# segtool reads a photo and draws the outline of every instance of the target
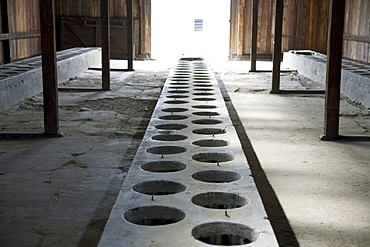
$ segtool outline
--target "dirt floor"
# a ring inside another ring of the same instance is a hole
[[[96,246],[118,192],[141,140],[169,69],[168,65],[152,61],[134,61],[135,72],[111,72],[112,91],[78,92],[72,90],[59,92],[61,138],[8,141],[0,141],[0,246]],[[323,132],[324,95],[270,95],[271,73],[248,73],[249,62],[228,62],[220,64],[211,64],[227,94],[226,103],[236,111],[231,113],[233,118],[240,121],[241,139],[268,214],[281,246],[345,246],[352,247],[369,246],[370,240],[370,143],[341,141],[335,142],[323,142],[318,138]],[[11,110],[0,114],[0,132],[43,132],[42,95],[37,95]],[[370,110],[343,99],[341,103],[341,134],[370,135]],[[282,89],[324,89],[321,85],[295,73],[283,73]],[[89,70],[60,86],[65,88],[80,87],[99,88],[101,71]],[[271,64],[260,62],[257,69],[268,69]],[[112,61],[112,67],[121,67],[120,61]]]

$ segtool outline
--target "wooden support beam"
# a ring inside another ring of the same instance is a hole
[[[133,71],[134,50],[133,43],[133,7],[132,0],[126,0],[127,6],[127,34],[128,54],[128,69],[129,71]]]
[[[0,15],[1,21],[0,20],[1,26],[1,30],[2,34],[0,34],[0,41],[2,45],[2,53],[3,61],[0,61],[0,63],[10,63],[11,61],[10,51],[9,32],[8,16],[8,12],[7,1],[0,0],[0,11],[1,11]]]
[[[257,45],[258,25],[258,8],[259,0],[252,0],[252,19],[251,46],[251,55],[250,59],[251,63],[251,67],[250,72],[256,72],[257,51]]]
[[[320,138],[323,140],[332,140],[338,138],[339,134],[339,120],[340,98],[341,76],[342,53],[343,41],[344,18],[345,14],[345,0],[331,0],[330,3],[329,24],[328,33],[327,58],[326,71],[326,84],[325,105],[324,128],[324,135]]]
[[[284,4],[284,0],[276,0],[275,26],[274,45],[273,62],[272,87],[271,94],[279,94],[281,93],[280,88],[280,68],[282,49],[282,32],[283,16]]]
[[[60,136],[59,129],[59,112],[58,97],[57,74],[56,44],[55,35],[55,23],[54,0],[39,0],[41,30],[42,69],[43,87],[44,115],[44,128],[46,136]]]
[[[110,27],[109,6],[109,0],[101,0],[101,33],[102,55],[102,90],[110,90]]]

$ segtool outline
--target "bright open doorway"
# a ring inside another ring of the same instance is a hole
[[[200,56],[205,58],[209,61],[225,61],[228,59],[230,23],[230,0],[152,0],[152,18],[151,22],[152,30],[152,53],[151,58],[159,60],[167,60],[171,61],[176,60],[184,56]]]

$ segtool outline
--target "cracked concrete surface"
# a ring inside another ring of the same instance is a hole
[[[167,66],[152,61],[134,62],[135,72],[112,72],[112,92],[59,92],[60,102],[60,125],[64,138],[12,141],[0,141],[0,246],[96,246],[124,178],[138,147],[168,71]],[[308,95],[270,95],[271,73],[248,73],[249,62],[228,62],[221,65],[210,63],[214,70],[222,79],[251,142],[260,164],[292,228],[300,246],[333,246],[368,247],[370,226],[370,179],[370,144],[365,142],[320,142],[319,137],[323,132],[323,117],[324,97]],[[43,132],[42,95],[37,95],[16,108],[0,114],[0,132]],[[370,126],[369,110],[342,100],[340,126],[342,134],[369,134]],[[320,89],[318,84],[302,76],[292,73],[283,73],[282,78],[282,89]],[[100,87],[100,71],[90,70],[69,81],[65,87]],[[281,246],[293,246],[285,228],[280,227],[278,219],[274,226]],[[276,208],[265,198],[265,206],[272,218]],[[257,69],[266,69],[271,63],[257,62]],[[112,61],[112,67],[122,66],[118,61]],[[258,183],[258,174],[254,174],[257,185],[263,190]]]
[[[271,95],[271,73],[245,73],[249,68],[248,62],[230,62],[230,66],[219,68],[220,75],[249,138],[258,159],[257,166],[261,167],[279,201],[274,204],[270,198],[264,197],[265,206],[279,240],[280,246],[297,246],[291,244],[284,228],[276,216],[276,209],[273,205],[280,204],[293,230],[299,245],[304,247],[331,246],[362,247],[369,246],[370,240],[370,177],[370,142],[350,141],[324,142],[319,140],[319,136],[323,134],[324,118],[324,95]],[[349,135],[370,135],[370,113],[368,109],[352,103],[343,98],[341,102],[340,134]],[[284,73],[281,77],[281,88],[286,90],[299,89],[322,89],[319,84],[299,75]],[[257,69],[270,69],[271,63],[259,62]],[[260,175],[254,173],[257,185],[260,180]],[[264,185],[260,184],[260,189],[265,192]],[[233,71],[235,75],[228,75],[229,70]]]
[[[59,92],[60,106],[60,128],[63,138],[13,141],[0,141],[0,212],[0,246],[96,246],[99,240],[112,206],[140,142],[168,72],[166,68],[157,70],[149,65],[148,69],[139,69],[134,72],[112,72],[111,92]],[[1,113],[0,129],[2,133],[21,132],[43,132],[42,95],[38,95],[20,104],[17,108]],[[100,71],[89,70],[68,81],[63,87],[100,87]],[[112,66],[122,67],[119,61],[112,61]]]

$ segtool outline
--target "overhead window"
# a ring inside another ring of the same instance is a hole
[[[194,22],[194,31],[199,32],[199,31],[203,31],[203,19],[195,19]]]

